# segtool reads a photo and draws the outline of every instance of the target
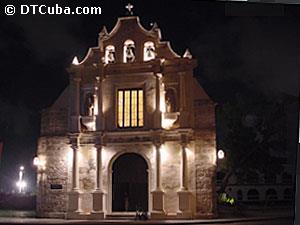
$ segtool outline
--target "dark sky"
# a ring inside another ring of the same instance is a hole
[[[169,40],[174,50],[182,56],[187,47],[198,61],[199,65],[195,72],[197,77],[210,96],[217,102],[221,103],[229,101],[237,92],[246,95],[253,91],[262,92],[270,98],[275,98],[282,93],[297,97],[299,92],[300,54],[300,7],[295,5],[251,4],[239,3],[227,4],[223,2],[185,1],[178,2],[161,0],[148,2],[144,1],[133,1],[135,14],[139,16],[144,27],[149,29],[152,22],[157,22],[162,32],[163,40]],[[6,16],[3,12],[4,5],[11,4],[20,5],[20,1],[1,1],[0,34],[0,124],[1,128],[0,134],[5,143],[4,153],[0,165],[0,189],[10,189],[17,176],[17,168],[23,163],[27,169],[27,174],[33,186],[34,171],[31,165],[31,161],[36,152],[36,145],[39,129],[39,114],[40,110],[51,105],[68,83],[68,75],[65,69],[76,54],[82,60],[89,47],[97,46],[98,33],[105,24],[109,31],[114,27],[118,16],[122,16],[126,13],[124,6],[128,1],[86,1],[76,1],[77,6],[102,6],[102,15],[93,16],[83,15],[72,16],[54,15],[22,15]],[[21,4],[41,4],[52,5],[56,3],[62,6],[73,6],[75,1],[27,1],[23,0]]]

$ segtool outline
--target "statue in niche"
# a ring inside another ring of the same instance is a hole
[[[110,63],[114,63],[115,61],[115,53],[113,49],[109,49],[108,51],[107,58],[107,62]]]
[[[166,112],[168,113],[172,112],[172,106],[170,98],[167,96],[166,97],[166,101],[165,99],[166,107]]]
[[[169,88],[166,92],[165,99],[166,111],[167,113],[176,112],[176,103],[174,90],[170,89]]]
[[[126,45],[126,51],[125,49],[126,58],[126,62],[133,62],[135,59],[135,49],[133,44],[130,44]]]
[[[88,94],[90,95],[87,95],[86,106],[86,115],[89,116],[93,116],[94,114],[94,98],[92,94]]]

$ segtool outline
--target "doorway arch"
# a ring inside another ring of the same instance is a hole
[[[124,153],[116,158],[112,166],[112,212],[130,212],[135,211],[138,209],[145,211],[148,211],[148,165],[145,159],[141,155],[134,153]]]

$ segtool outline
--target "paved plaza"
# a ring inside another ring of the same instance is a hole
[[[106,224],[208,224],[212,225],[216,224],[220,225],[224,224],[239,225],[293,225],[293,217],[272,217],[264,217],[242,218],[221,219],[199,220],[164,220],[162,221],[158,220],[138,221],[129,219],[127,220],[116,220],[118,219],[110,220],[93,220],[95,221],[87,220],[89,221],[83,220],[68,220],[58,219],[22,218],[18,218],[4,217],[0,218],[0,224],[60,224],[99,224],[97,225]]]

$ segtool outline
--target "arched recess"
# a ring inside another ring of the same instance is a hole
[[[107,64],[111,63],[115,63],[115,47],[112,45],[108,45],[105,49],[105,63]]]
[[[143,53],[144,61],[148,61],[154,59],[155,57],[155,47],[153,42],[149,41],[148,41],[144,43]]]
[[[271,188],[272,189],[268,189],[265,194],[266,200],[277,200],[278,196],[277,198],[277,194],[276,190]]]
[[[150,183],[149,173],[150,163],[145,156],[136,152],[123,152],[115,155],[110,162],[108,166],[109,184],[108,208],[110,212],[135,212],[137,208],[142,209],[140,210],[148,211],[150,207],[149,195]]]
[[[242,190],[239,189],[237,192],[237,200],[242,201],[243,199],[243,194]]]
[[[135,45],[134,41],[133,41],[129,39],[124,42],[123,51],[123,62],[126,63],[134,62],[136,58]]]
[[[259,192],[255,189],[250,189],[247,194],[248,201],[249,200],[259,200]]]

